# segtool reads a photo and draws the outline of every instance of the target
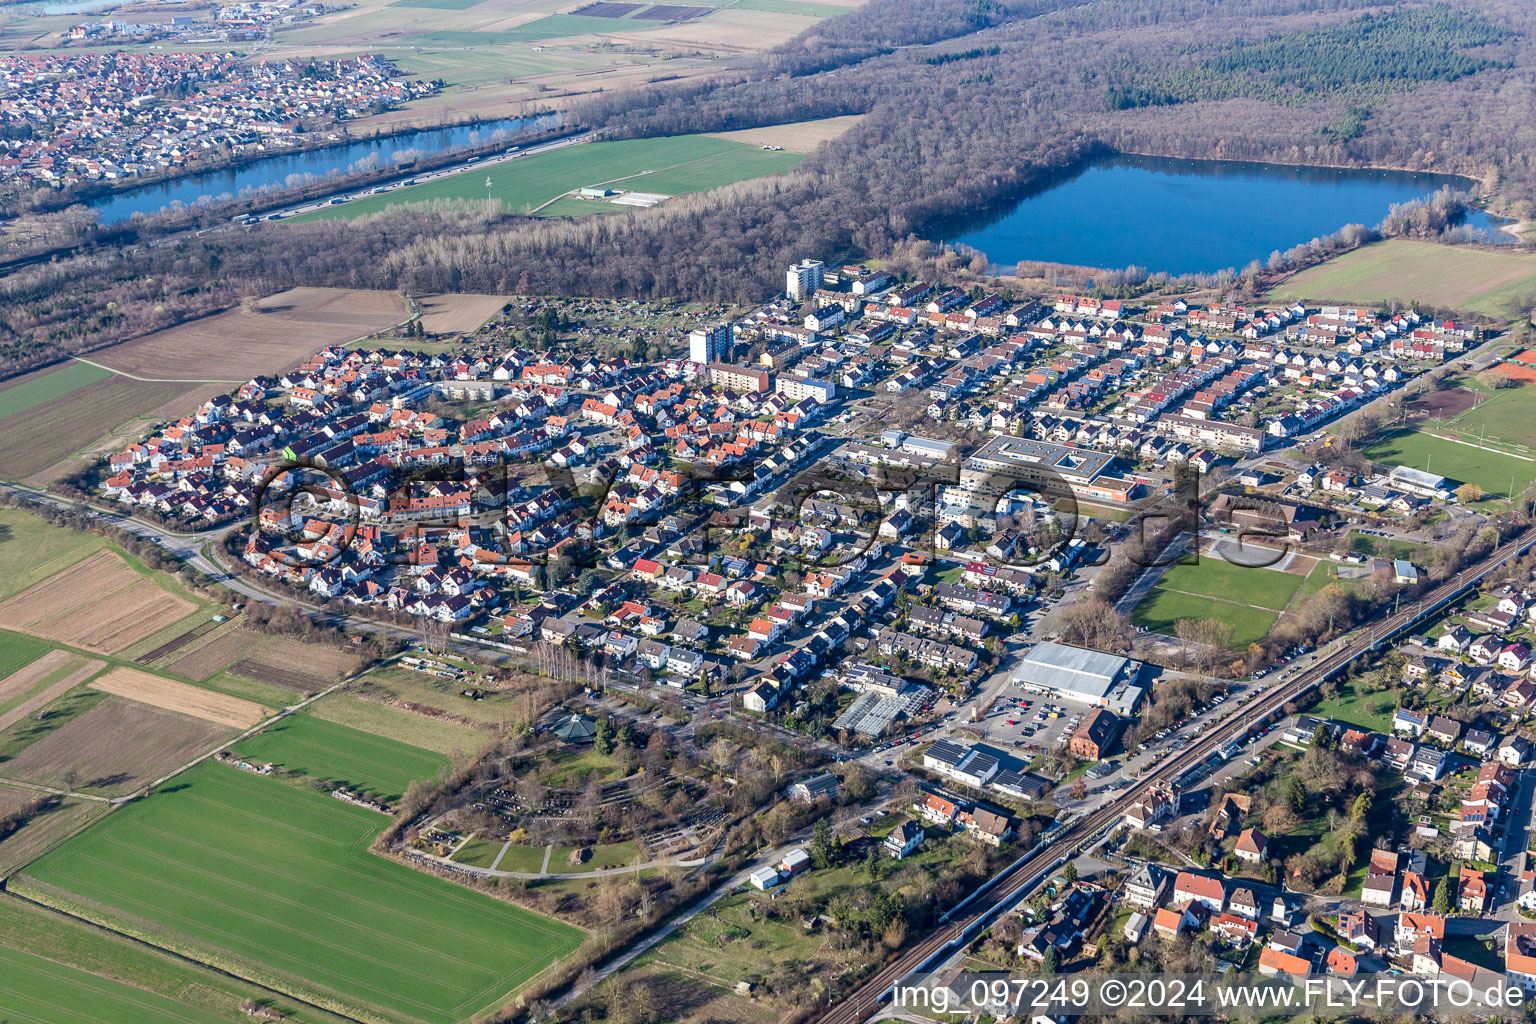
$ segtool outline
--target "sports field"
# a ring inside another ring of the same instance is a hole
[[[428,781],[448,766],[448,757],[313,716],[305,712],[285,717],[261,733],[237,744],[233,752],[249,760],[274,763],[309,776],[371,794],[391,804],[399,799],[411,781]]]
[[[486,1014],[553,962],[573,952],[583,940],[578,930],[367,852],[368,844],[384,822],[378,814],[312,792],[209,762],[178,777],[174,785],[111,814],[108,819],[38,861],[11,884],[19,894],[62,906],[284,991],[338,1004],[362,1019],[449,1024]]]
[[[1238,566],[1212,557],[1202,557],[1197,564],[1176,564],[1167,570],[1158,582],[1158,587],[1206,596],[1214,599],[1258,606],[1275,611],[1283,610],[1300,583],[1302,576],[1267,568]]]
[[[570,146],[521,159],[446,177],[385,195],[375,196],[307,213],[293,221],[361,217],[393,206],[442,200],[485,200],[485,178],[492,180],[491,197],[512,211],[530,211],[577,188],[602,184],[624,189],[671,194],[700,191],[739,181],[786,171],[799,163],[803,154],[765,151],[759,147],[702,135],[590,143]]]
[[[1509,317],[1511,302],[1536,288],[1536,254],[1479,250],[1404,239],[1390,239],[1342,255],[1289,277],[1266,295],[1270,299],[1354,302],[1373,305],[1383,301],[1396,300],[1486,314],[1496,318]]]
[[[1486,449],[1436,436],[1429,430],[1408,428],[1391,432],[1360,449],[1367,457],[1386,466],[1403,465],[1436,473],[1455,483],[1470,483],[1478,485],[1488,494],[1504,496],[1510,492],[1511,480],[1516,494],[1536,477],[1536,461]]]
[[[1155,587],[1132,611],[1131,622],[1155,632],[1175,637],[1177,622],[1182,619],[1207,619],[1223,621],[1233,626],[1233,648],[1242,648],[1265,637],[1278,618],[1275,612]]]
[[[1225,622],[1234,628],[1233,645],[1238,649],[1265,637],[1304,579],[1302,575],[1265,568],[1242,567],[1207,556],[1195,564],[1178,564],[1168,569],[1148,594],[1132,611],[1131,623],[1157,632],[1175,636],[1177,622],[1182,619],[1207,619]]]
[[[1527,455],[1536,455],[1536,387],[1520,386],[1487,393],[1476,393],[1474,405],[1458,415],[1437,425],[1436,433],[1453,433],[1465,439]]]

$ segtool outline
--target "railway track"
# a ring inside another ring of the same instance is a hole
[[[951,953],[970,939],[979,928],[1033,887],[1043,875],[1075,852],[1081,845],[1118,821],[1152,783],[1176,780],[1228,742],[1242,739],[1285,705],[1471,587],[1512,558],[1522,555],[1536,543],[1536,526],[1496,548],[1478,564],[1462,571],[1419,599],[1409,609],[1401,609],[1346,638],[1291,678],[1252,699],[1237,717],[1211,729],[1178,754],[1165,760],[1119,797],[1084,818],[1068,823],[1048,842],[993,877],[987,892],[934,932],[906,950],[818,1018],[824,1024],[858,1024],[871,1018],[885,1001],[894,985],[914,972],[928,969],[942,954]]]

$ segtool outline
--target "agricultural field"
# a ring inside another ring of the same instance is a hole
[[[272,993],[175,958],[11,897],[0,897],[0,976],[6,979],[0,999],[17,1021],[46,1021],[52,1024],[201,1024],[206,1021],[221,1024],[244,1018],[239,1005],[245,998],[269,1005],[298,1024],[339,1024],[340,1018],[321,1010],[273,997]]]
[[[232,753],[251,762],[272,762],[284,769],[369,794],[389,805],[398,801],[412,781],[429,781],[448,768],[448,757],[301,712],[283,718],[255,736],[242,740],[232,748]]]
[[[165,329],[92,354],[92,360],[118,371],[150,379],[170,379],[186,383],[240,384],[256,375],[281,372],[325,347],[342,344],[396,325],[410,316],[403,297],[394,292],[308,287],[300,287],[265,297],[253,313],[237,308]],[[204,388],[210,395],[221,390]],[[192,411],[190,403],[181,413]]]
[[[197,611],[194,603],[165,589],[132,568],[115,552],[101,550],[0,603],[0,628],[33,634],[98,653],[114,654]]]
[[[11,676],[51,650],[50,645],[29,637],[19,636],[7,637],[4,644],[0,646],[0,711],[4,708]]]
[[[30,707],[23,713],[14,710],[5,717],[4,728],[0,730],[0,768],[32,744],[46,737],[107,698],[106,694],[79,684],[90,674],[101,670],[103,664],[92,661],[75,679],[71,679],[68,687],[50,685],[48,697],[30,703]],[[39,714],[45,709],[46,715]]]
[[[470,333],[478,329],[499,312],[508,301],[506,296],[475,294],[435,294],[417,297],[416,302],[421,312],[422,329],[431,334]]]
[[[491,198],[513,211],[532,211],[578,188],[600,184],[638,191],[674,194],[705,189],[787,170],[799,163],[802,154],[764,151],[759,147],[702,135],[692,135],[579,144],[542,153],[485,169],[492,182]],[[476,171],[453,175],[382,196],[374,196],[304,214],[293,221],[362,217],[394,206],[443,200],[484,200],[484,177]]]
[[[487,1014],[551,964],[577,949],[583,938],[578,930],[373,854],[366,848],[385,820],[373,812],[215,762],[189,770],[170,788],[116,811],[108,819],[37,861],[8,885],[17,893],[82,914],[294,995],[327,1002],[370,1020],[448,1024]]]
[[[226,726],[117,697],[109,697],[32,744],[10,759],[0,763],[0,776],[11,780],[106,796],[124,796],[214,748],[232,730]]]
[[[1436,473],[1455,483],[1471,483],[1481,487],[1486,494],[1504,496],[1509,494],[1512,481],[1515,494],[1536,478],[1536,459],[1491,450],[1437,435],[1432,428],[1393,430],[1360,449],[1367,457],[1386,466],[1403,465]]]
[[[62,397],[72,392],[110,376],[111,371],[79,362],[71,362],[59,367],[52,367],[30,373],[7,382],[0,390],[0,419],[24,412],[37,406]]]
[[[0,877],[7,877],[108,813],[110,806],[106,801],[67,797],[56,806],[32,816],[24,826],[0,842]],[[0,945],[4,944],[4,936],[0,934]]]
[[[777,145],[791,152],[808,153],[824,142],[840,136],[862,119],[863,115],[840,116],[764,127],[709,134],[713,137],[758,146]],[[759,2],[773,2],[773,0],[759,0]]]
[[[370,700],[364,700],[343,689],[327,696],[310,705],[305,711],[314,717],[367,732],[414,747],[446,755],[457,753],[476,755],[495,739],[490,731],[446,719],[430,717]]]
[[[228,728],[250,728],[267,716],[266,709],[257,704],[135,669],[120,666],[114,668],[90,684],[93,689],[166,710],[193,717]]]
[[[109,545],[105,538],[53,526],[40,518],[18,509],[0,508],[0,599],[8,598],[47,578],[56,572]]]
[[[4,732],[67,693],[103,667],[105,663],[60,650],[52,650],[0,680],[0,732]],[[22,642],[26,638],[14,638]]]
[[[1172,636],[1180,619],[1217,620],[1230,624],[1234,630],[1233,645],[1238,650],[1266,636],[1303,581],[1304,575],[1270,568],[1256,568],[1239,566],[1206,556],[1197,563],[1173,565],[1131,613],[1132,624]]]
[[[842,13],[846,8],[831,4],[796,3],[791,0],[739,0],[722,6],[709,15],[664,25],[656,29],[642,30],[643,20],[635,19],[618,22],[622,28],[587,37],[595,42],[600,38],[617,44],[633,46],[690,47],[717,53],[752,52],[784,43],[817,24],[832,12]]]
[[[85,449],[129,422],[168,413],[167,408],[183,413],[191,409],[186,399],[190,385],[182,383],[148,383],[114,375],[0,420],[0,477],[24,481]]]
[[[266,635],[243,628],[236,623],[228,623],[181,647],[163,667],[176,675],[195,680],[205,680],[225,670],[255,681],[302,692],[315,692],[357,670],[362,660],[355,655],[339,649],[310,644],[284,637]]]
[[[1301,300],[1353,302],[1372,305],[1393,300],[1480,313],[1494,319],[1509,319],[1511,302],[1536,290],[1536,255],[1514,252],[1479,250],[1404,239],[1390,239],[1344,254],[1286,279],[1265,297],[1271,300]]]

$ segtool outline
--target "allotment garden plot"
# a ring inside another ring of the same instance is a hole
[[[364,1019],[449,1024],[477,1017],[505,1003],[513,992],[580,945],[582,932],[371,853],[366,848],[387,820],[378,814],[277,780],[209,762],[178,777],[175,784],[118,812],[37,862],[9,884],[17,892],[125,930],[283,991],[342,1007]]]
[[[1273,568],[1246,567],[1203,556],[1197,564],[1172,565],[1130,615],[1133,625],[1174,636],[1179,619],[1212,620],[1232,625],[1234,647],[1240,649],[1265,637],[1302,583],[1305,575]]]

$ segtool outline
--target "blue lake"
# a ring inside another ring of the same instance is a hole
[[[167,180],[127,188],[91,199],[83,204],[96,211],[99,223],[108,224],[128,219],[135,213],[151,214],[175,203],[191,204],[212,199],[233,199],[248,190],[299,183],[290,177],[312,175],[322,178],[343,171],[360,161],[374,158],[388,165],[396,155],[413,150],[423,154],[490,140],[498,134],[510,142],[525,130],[548,128],[559,120],[559,115],[544,115],[538,118],[501,120],[478,124],[418,130],[383,138],[352,141],[303,152],[260,157],[237,167],[194,173]]]
[[[1002,268],[1024,261],[1041,261],[1113,269],[1135,266],[1173,273],[1201,273],[1241,267],[1355,222],[1374,228],[1395,204],[1427,196],[1445,185],[1464,190],[1475,184],[1465,178],[1435,174],[1119,156],[1092,165],[1008,208],[947,227],[939,236],[945,242],[974,246]],[[1475,211],[1466,224],[1487,234],[1489,241],[1514,242],[1494,218]]]

